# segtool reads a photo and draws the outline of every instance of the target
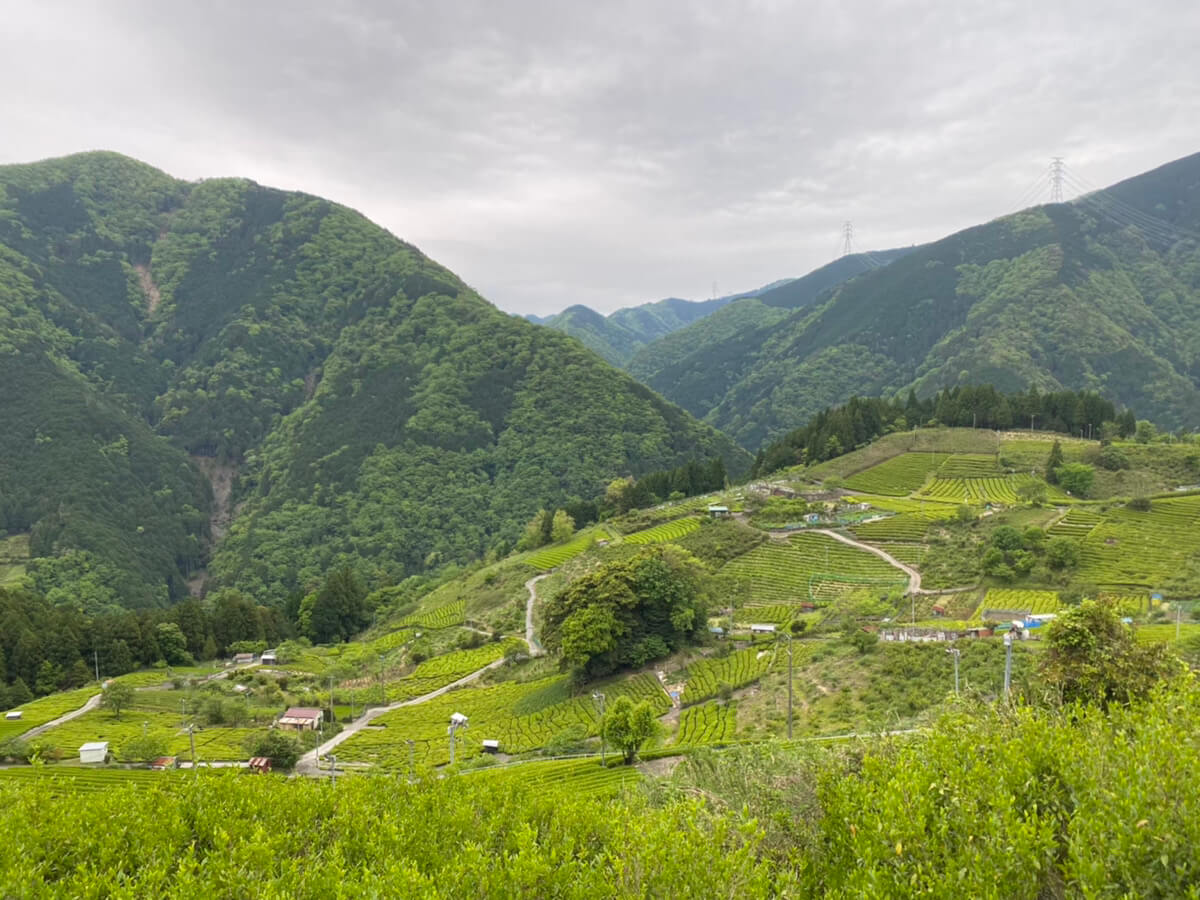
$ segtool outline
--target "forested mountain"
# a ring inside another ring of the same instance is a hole
[[[883,268],[862,274],[780,320],[747,311],[736,328],[717,329],[713,318],[687,329],[643,350],[630,368],[652,387],[751,447],[852,396],[893,395],[914,388],[921,397],[959,384],[990,383],[1002,390],[1094,390],[1168,428],[1193,427],[1200,421],[1200,153],[1074,201],[1025,210],[919,248]],[[664,367],[646,362],[662,346]],[[714,339],[704,342],[704,329],[713,329]],[[736,304],[720,312],[732,317]]]
[[[689,365],[701,360],[728,372],[731,361],[735,366],[746,351],[736,340],[740,335],[767,329],[786,318],[789,311],[809,306],[824,293],[850,279],[889,263],[911,251],[911,247],[844,256],[799,278],[778,282],[749,297],[739,299],[692,323],[644,346],[635,353],[625,367],[640,380],[653,386],[661,384],[675,387],[678,379],[689,377],[681,373],[680,364],[687,360]],[[705,408],[713,406],[728,387],[719,374],[707,370],[705,374],[710,385],[719,385],[718,394]]]
[[[687,326],[740,299],[774,290],[789,284],[786,278],[754,291],[718,297],[705,301],[690,301],[672,298],[618,310],[605,316],[583,305],[574,305],[560,313],[546,317],[527,316],[529,320],[573,336],[615,365],[624,366],[640,347]]]
[[[570,498],[596,496],[615,474],[638,474],[721,455],[734,473],[746,470],[750,458],[732,443],[562,335],[500,313],[436,263],[356,213],[318,198],[227,178],[188,184],[114,153],[90,153],[29,165],[0,167],[0,357],[4,426],[0,431],[0,534],[31,531],[31,570],[38,588],[79,603],[153,606],[186,595],[188,579],[209,561],[219,583],[248,590],[263,602],[312,584],[334,565],[349,562],[376,584],[510,545],[535,510]]]

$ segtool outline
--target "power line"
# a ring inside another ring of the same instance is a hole
[[[848,256],[854,253],[853,244],[853,237],[854,231],[852,222],[846,221],[843,226],[842,233],[843,237],[842,256]]]

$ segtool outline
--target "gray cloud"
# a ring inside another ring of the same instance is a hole
[[[8,5],[0,48],[2,161],[20,161],[100,147],[126,152],[182,177],[234,175],[323,195],[355,207],[447,265],[505,310],[546,313],[580,301],[604,311],[672,294],[697,298],[801,274],[835,255],[842,220],[853,219],[862,248],[921,242],[1012,210],[1056,154],[1090,183],[1105,184],[1200,149],[1200,67],[1191,41],[1200,30],[1200,7],[1189,0],[1148,0],[1137,6],[1111,2],[770,2],[389,2],[385,0],[210,2],[44,0]]]

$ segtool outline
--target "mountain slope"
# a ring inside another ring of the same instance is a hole
[[[1200,418],[1200,157],[1196,154],[1075,202],[1031,209],[955,234],[841,285],[827,298],[767,327],[752,320],[740,330],[647,377],[650,386],[752,447],[854,394],[875,395],[915,389],[924,396],[948,386],[984,382],[1006,389],[1094,389],[1167,427],[1195,427]]]
[[[864,275],[911,252],[912,248],[901,248],[869,254],[854,254],[840,258],[799,278],[784,282],[761,292],[757,297],[738,300],[713,314],[641,348],[626,366],[637,378],[660,392],[670,392],[676,401],[695,414],[703,416],[716,406],[743,374],[758,348],[788,316],[790,311],[805,309],[819,300],[826,292],[851,279]]]
[[[106,565],[103,579],[123,586],[98,596],[147,606],[176,598],[212,550],[210,513],[234,517],[211,567],[221,583],[250,590],[265,602],[312,583],[330,566],[348,561],[376,583],[474,557],[514,538],[538,507],[574,496],[595,496],[615,474],[636,474],[718,454],[737,472],[749,464],[744,451],[561,335],[502,314],[436,263],[354,212],[321,199],[226,178],[186,184],[117,154],[98,153],[0,169],[0,357],[7,433],[0,439],[0,527],[33,533],[36,570],[65,592],[86,581],[88,566]],[[232,497],[216,497],[191,456],[241,473]]]

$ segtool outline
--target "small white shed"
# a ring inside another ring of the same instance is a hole
[[[491,739],[482,740],[482,747],[484,752],[491,753],[498,753],[500,749],[500,744],[499,740]]]
[[[13,710],[5,713],[5,720],[10,721],[21,720],[24,711],[19,710]]]
[[[109,742],[90,742],[82,745],[79,749],[79,757],[81,763],[104,763],[108,757],[109,747]]]

